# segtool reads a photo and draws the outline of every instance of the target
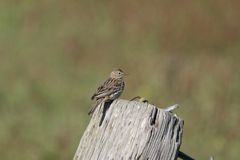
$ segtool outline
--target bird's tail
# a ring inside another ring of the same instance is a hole
[[[88,113],[88,115],[92,115],[93,113],[99,105],[100,103],[101,105],[102,99],[98,99],[98,101],[97,99],[94,105],[93,105],[91,109]]]

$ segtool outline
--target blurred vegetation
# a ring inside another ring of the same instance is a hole
[[[239,67],[240,53],[240,2],[236,0],[200,1],[124,1],[98,1],[52,0],[34,1],[30,0],[18,1],[14,0],[10,1],[2,0],[0,4],[0,89],[0,158],[6,160],[10,159],[29,160],[61,160],[72,159],[82,134],[90,118],[87,113],[92,103],[89,98],[96,88],[108,75],[113,68],[122,67],[129,75],[126,79],[126,88],[122,98],[129,99],[137,95],[145,97],[152,103],[160,107],[165,107],[178,102],[182,107],[176,113],[185,120],[185,127],[183,139],[182,150],[198,159],[209,159],[210,155],[214,155],[217,160],[238,159],[240,147],[239,109],[240,99],[240,72]]]

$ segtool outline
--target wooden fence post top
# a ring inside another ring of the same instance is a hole
[[[74,157],[74,160],[136,160],[172,160],[176,159],[181,143],[183,128],[183,120],[175,115],[167,111],[165,111],[150,104],[141,102],[124,100],[119,99],[114,101],[110,104],[101,104],[94,113],[91,120],[82,137],[79,145]]]

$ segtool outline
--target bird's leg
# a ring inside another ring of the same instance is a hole
[[[102,101],[106,102],[111,98],[108,96],[104,97],[104,100]]]

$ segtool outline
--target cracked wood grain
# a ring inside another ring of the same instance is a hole
[[[109,109],[104,109],[104,104],[99,104],[101,105],[95,112],[81,139],[73,160],[172,160],[177,159],[179,148],[180,148],[183,130],[183,120],[171,113],[158,108],[150,104],[135,101],[119,100],[115,100],[107,108]]]

